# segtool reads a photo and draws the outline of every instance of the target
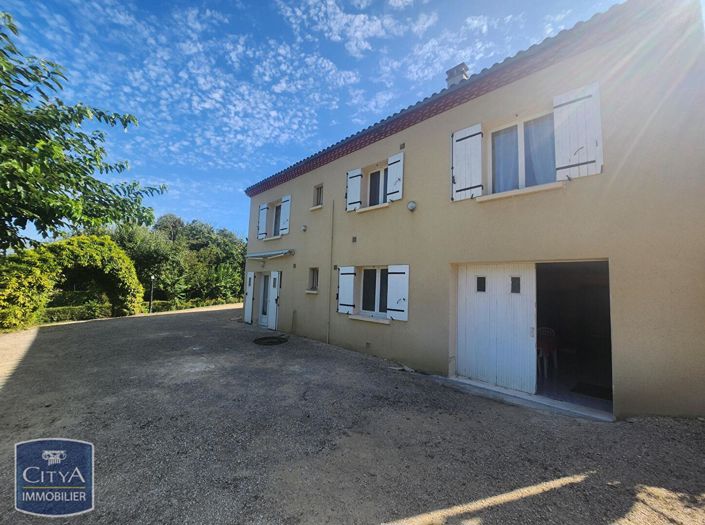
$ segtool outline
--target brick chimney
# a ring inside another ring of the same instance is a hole
[[[446,72],[447,76],[447,86],[448,88],[460,82],[469,78],[468,74],[469,70],[468,66],[463,62],[450,69]]]

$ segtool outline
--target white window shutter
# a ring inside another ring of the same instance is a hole
[[[599,87],[597,83],[554,97],[554,125],[556,168],[556,177],[557,181],[588,175],[601,173],[603,164],[603,154],[600,107]]]
[[[481,124],[475,125],[452,133],[451,200],[456,201],[483,195],[482,170],[482,141],[483,135]]]
[[[404,163],[404,152],[400,152],[388,158],[388,168],[387,201],[392,201],[401,200],[403,196]]]
[[[346,211],[354,211],[361,207],[361,194],[362,172],[360,168],[347,172],[346,199]]]
[[[338,313],[352,314],[355,308],[354,299],[355,267],[341,267],[339,269],[338,298]]]
[[[257,238],[261,240],[267,237],[267,221],[268,205],[265,203],[259,205],[258,228]]]
[[[409,278],[409,265],[389,265],[388,270],[387,312],[387,318],[394,320],[408,321],[408,300]]]
[[[280,223],[280,235],[289,234],[290,211],[291,207],[291,197],[292,196],[288,195],[282,198],[281,210]]]

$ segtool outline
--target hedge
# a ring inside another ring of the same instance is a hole
[[[85,320],[100,318],[106,318],[111,316],[111,304],[104,304],[90,303],[85,305],[75,306],[71,306],[49,307],[45,308],[41,315],[40,320],[41,323],[50,323],[66,321]]]
[[[103,304],[91,302],[83,305],[71,306],[45,307],[39,319],[39,323],[52,323],[56,322],[86,320],[111,317],[111,305],[108,303]],[[162,300],[153,301],[152,308],[152,313],[183,310],[207,306],[239,302],[238,299],[232,298],[228,300],[218,299],[184,301],[176,303]],[[149,303],[145,301],[143,304],[143,312],[149,311]]]
[[[65,271],[78,268],[94,273],[96,279],[102,286],[111,304],[110,315],[119,316],[140,313],[142,306],[143,289],[138,279],[131,259],[108,236],[77,236],[65,240],[42,245],[36,249],[28,250],[3,258],[0,262],[0,329],[15,329],[34,324],[40,320],[54,289],[65,280]]]

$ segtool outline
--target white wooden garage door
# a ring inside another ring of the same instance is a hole
[[[461,376],[495,385],[535,394],[536,384],[536,292],[535,265],[528,263],[517,264],[463,265],[458,268],[458,299],[457,374]]]

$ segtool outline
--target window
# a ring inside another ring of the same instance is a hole
[[[519,188],[518,142],[517,126],[513,126],[503,130],[492,133],[492,184],[493,192],[497,193],[512,190]]]
[[[378,170],[374,171],[369,174],[369,189],[368,206],[372,206],[388,202],[387,201],[388,171],[386,167],[382,170]]]
[[[404,163],[404,152],[400,152],[391,156],[387,159],[368,166],[364,168],[357,168],[346,172],[346,211],[350,212],[369,207],[378,206],[402,199],[403,195]]]
[[[281,214],[282,208],[281,204],[275,206],[274,214],[273,235],[275,237],[280,235],[281,219]]]
[[[362,291],[361,310],[365,313],[375,316],[386,317],[387,307],[388,275],[388,268],[364,268],[362,275]]]
[[[482,276],[478,276],[476,279],[476,291],[479,292],[485,292],[486,290],[486,277]]]
[[[319,272],[319,268],[309,268],[309,278],[308,291],[318,291]]]
[[[494,194],[556,181],[554,129],[553,113],[541,117],[519,123],[492,133],[491,145],[492,149],[492,190]]]
[[[511,277],[511,293],[519,294],[520,292],[520,277]]]
[[[257,239],[262,240],[266,240],[273,237],[275,238],[289,233],[289,228],[291,204],[291,196],[287,195],[280,199],[260,204],[259,207],[257,229]]]
[[[409,306],[409,265],[392,265],[385,267],[357,267],[340,265],[338,269],[338,289],[337,300],[339,313],[351,315],[362,320],[366,318],[407,321]]]
[[[554,128],[554,118],[552,113],[524,123],[525,176],[525,186],[531,186],[555,182],[556,178]]]
[[[323,184],[315,186],[314,190],[314,194],[313,205],[314,207],[323,205]]]

